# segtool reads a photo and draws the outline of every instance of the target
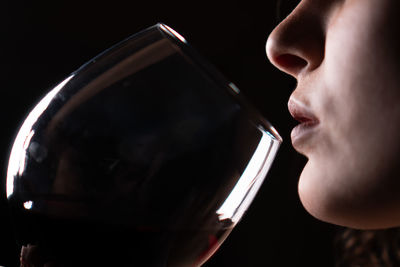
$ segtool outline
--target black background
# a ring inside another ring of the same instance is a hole
[[[108,1],[20,1],[3,0],[0,4],[0,79],[1,85],[0,110],[1,118],[0,161],[2,182],[0,188],[0,265],[11,267],[17,254],[15,249],[5,199],[5,179],[8,153],[17,129],[29,109],[50,89],[78,67],[102,51],[132,34],[160,22],[166,23],[184,36],[195,49],[212,63],[230,80],[236,84],[247,97],[270,121],[282,135],[284,142],[266,180],[248,212],[216,254],[205,266],[332,266],[332,236],[336,228],[318,221],[306,213],[300,204],[297,193],[297,178],[306,160],[294,152],[290,144],[290,130],[294,123],[287,112],[286,103],[291,92],[295,86],[295,81],[275,69],[268,63],[265,52],[267,36],[278,22],[277,8],[282,10],[282,16],[290,7],[290,1],[281,4],[281,9],[275,1],[250,2],[218,1],[209,2],[199,1]]]

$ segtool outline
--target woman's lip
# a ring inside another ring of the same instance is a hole
[[[301,123],[292,129],[291,136],[292,144],[296,149],[298,148],[305,143],[307,139],[311,138],[311,136],[314,132],[318,124],[318,123],[310,121],[311,122],[305,122]]]
[[[291,135],[292,143],[295,148],[299,147],[313,132],[319,123],[319,121],[312,111],[308,106],[292,97],[288,103],[288,108],[290,113],[292,117],[300,123],[300,124],[293,128]]]
[[[318,120],[311,109],[306,105],[299,101],[294,98],[290,98],[288,104],[288,108],[291,115],[294,119],[301,123],[305,123],[309,122],[318,123]]]

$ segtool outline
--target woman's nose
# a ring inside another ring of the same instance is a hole
[[[323,15],[312,12],[312,10],[300,4],[291,14],[276,27],[270,35],[267,41],[266,48],[267,55],[272,64],[281,70],[297,78],[303,71],[310,71],[317,68],[322,62],[324,58],[325,38],[325,33]]]

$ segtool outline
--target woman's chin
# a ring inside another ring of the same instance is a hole
[[[308,161],[301,174],[298,185],[298,192],[300,200],[303,206],[308,213],[317,219],[324,222],[356,229],[381,229],[393,227],[400,225],[400,201],[377,193],[372,191],[368,192],[357,191],[357,189],[350,189],[351,185],[346,186],[342,183],[337,182],[333,183],[330,181],[347,180],[341,176],[334,178],[332,174],[328,175],[325,170],[314,169],[311,161]],[[362,197],[357,198],[357,195]]]

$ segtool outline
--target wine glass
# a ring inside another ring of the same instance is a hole
[[[11,150],[7,173],[7,197],[12,216],[16,239],[21,252],[21,266],[200,266],[214,253],[246,211],[266,176],[282,140],[274,128],[245,100],[236,86],[227,80],[192,48],[182,36],[166,25],[159,23],[117,44],[91,60],[69,76],[44,96],[30,112],[19,130]]]

